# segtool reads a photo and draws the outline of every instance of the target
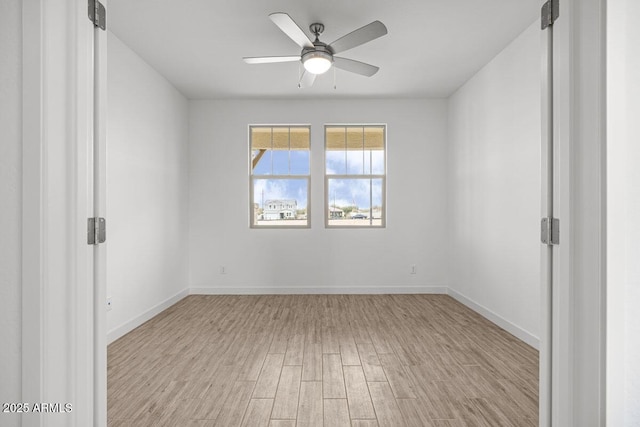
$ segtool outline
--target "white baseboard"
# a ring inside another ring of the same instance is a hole
[[[128,333],[176,303],[190,294],[189,289],[184,289],[173,296],[158,304],[141,314],[126,322],[120,326],[108,331],[107,336],[107,345]]]
[[[447,294],[449,289],[445,286],[372,286],[353,286],[339,287],[337,286],[331,287],[241,287],[233,286],[235,287],[207,287],[189,288],[189,295],[271,295],[275,294],[279,295],[284,294],[296,295],[311,294]]]
[[[539,338],[509,321],[487,308],[452,289],[448,287],[448,293],[450,296],[495,324],[531,346],[538,350],[540,345]]]

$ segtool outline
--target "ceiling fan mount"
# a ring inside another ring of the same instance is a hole
[[[312,85],[315,79],[316,75],[325,73],[333,66],[351,72],[369,77],[375,74],[380,69],[378,67],[355,60],[333,56],[337,53],[350,49],[368,42],[387,34],[387,28],[379,21],[375,21],[348,34],[329,44],[324,43],[319,40],[319,36],[323,33],[325,26],[321,23],[312,23],[309,27],[310,32],[316,37],[314,42],[308,37],[289,15],[285,13],[273,13],[268,16],[286,35],[302,48],[300,55],[296,56],[244,57],[244,61],[249,64],[257,64],[301,61],[305,69],[297,86],[302,87],[308,87]]]
[[[321,23],[314,23],[309,26],[310,32],[316,36],[316,42],[318,39],[320,34],[321,35],[324,31],[325,26]]]

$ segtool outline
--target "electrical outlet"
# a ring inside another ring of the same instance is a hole
[[[416,273],[416,265],[411,265],[410,268],[410,274],[415,275]]]
[[[112,297],[107,297],[107,302],[106,300],[107,305],[106,307],[107,311],[111,311],[112,309]]]

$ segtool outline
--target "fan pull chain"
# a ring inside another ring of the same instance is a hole
[[[333,78],[334,76],[333,81],[334,79],[333,86],[334,90],[338,89],[337,88],[336,79],[336,68],[337,67],[333,66]]]
[[[300,90],[301,86],[301,82],[303,70],[302,72],[302,66],[300,62],[299,64],[298,81],[298,85],[297,85]]]

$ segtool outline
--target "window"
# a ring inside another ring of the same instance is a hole
[[[310,149],[310,126],[250,126],[250,224],[252,228],[286,228],[309,227]]]
[[[325,221],[326,227],[384,227],[386,214],[385,210],[386,178],[386,125],[326,125],[325,130]]]

